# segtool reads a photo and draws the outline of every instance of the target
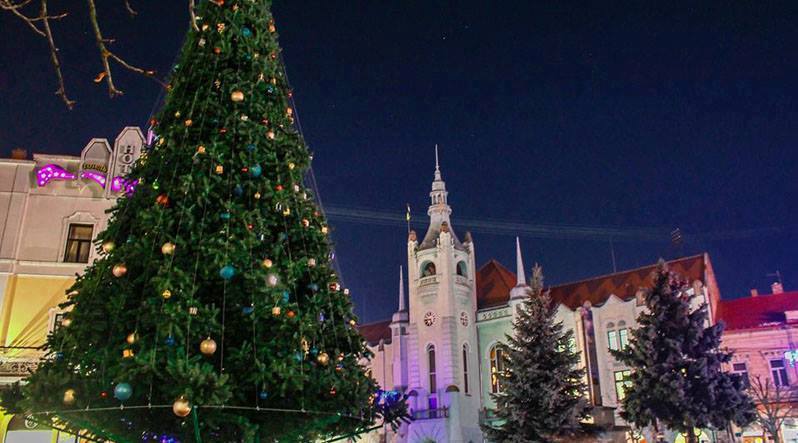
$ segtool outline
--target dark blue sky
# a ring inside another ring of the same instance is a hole
[[[434,164],[433,145],[438,142],[457,232],[466,230],[458,218],[474,223],[478,264],[494,257],[514,269],[513,227],[478,228],[491,220],[524,224],[525,230],[553,225],[521,239],[527,264],[539,261],[553,284],[612,271],[608,234],[614,232],[618,269],[650,264],[660,257],[709,251],[724,297],[741,296],[753,286],[765,291],[772,279],[765,274],[781,270],[787,289],[798,289],[798,50],[798,6],[793,2],[710,2],[651,7],[650,2],[577,4],[570,2],[469,1],[337,2],[278,1],[275,9],[284,55],[306,138],[317,155],[313,164],[325,206],[388,212],[401,219],[408,201],[415,215],[425,213]],[[82,0],[64,0],[57,5],[77,10],[55,29],[61,44],[66,77],[78,108],[68,112],[52,93],[55,88],[45,44],[10,15],[0,15],[0,151],[23,145],[37,152],[77,153],[92,136],[113,138],[124,125],[144,125],[160,94],[156,84],[116,69],[117,81],[127,95],[111,100],[91,81],[100,69],[86,25]],[[333,217],[338,259],[361,315],[368,321],[388,316],[395,306],[398,266],[406,262],[406,232],[401,224],[356,223]],[[188,22],[184,2],[132,1],[141,14],[130,21],[117,3],[100,5],[107,35],[119,39],[114,48],[132,62],[167,72],[178,50]],[[669,230],[680,227],[686,240],[680,252],[669,247]],[[596,228],[587,235],[578,234],[584,226]]]

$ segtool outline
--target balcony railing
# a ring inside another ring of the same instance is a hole
[[[443,406],[442,408],[421,410],[412,411],[411,415],[413,420],[425,420],[445,418],[449,417],[448,408]]]

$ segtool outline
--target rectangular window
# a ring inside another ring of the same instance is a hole
[[[772,374],[773,381],[776,386],[789,386],[789,381],[788,381],[786,368],[784,362],[784,360],[780,359],[770,360],[771,376]]]
[[[68,230],[67,240],[65,249],[64,262],[75,263],[88,263],[93,231],[93,225],[77,224],[70,224]]]
[[[624,328],[625,329],[621,329],[618,331],[619,343],[619,349],[622,350],[626,349],[628,345],[628,329]]]
[[[747,369],[746,363],[734,363],[733,365],[732,372],[740,376],[744,385],[746,388],[750,386],[750,382],[748,374]]]
[[[607,332],[608,343],[609,349],[614,350],[618,350],[618,335],[617,331],[612,330]]]
[[[625,397],[625,389],[631,386],[631,382],[629,379],[631,372],[630,370],[623,370],[614,372],[614,376],[615,386],[617,401],[620,403]]]

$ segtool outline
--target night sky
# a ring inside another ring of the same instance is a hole
[[[414,226],[421,234],[434,167],[434,144],[440,144],[441,166],[449,190],[455,231],[474,230],[478,265],[494,257],[514,271],[514,236],[519,233],[527,265],[542,263],[550,285],[612,272],[611,237],[619,270],[645,265],[666,258],[709,251],[724,298],[739,297],[755,287],[766,293],[778,269],[788,290],[798,290],[798,27],[796,2],[689,2],[652,8],[652,2],[597,2],[590,7],[569,2],[445,1],[277,1],[274,12],[304,134],[315,154],[314,169],[323,203],[330,210],[338,261],[363,319],[384,319],[395,309],[399,265],[406,264],[405,203],[413,208]],[[113,139],[124,125],[145,125],[161,94],[153,81],[114,70],[124,97],[109,99],[104,86],[91,82],[101,68],[87,24],[83,0],[62,0],[50,8],[73,8],[73,14],[55,27],[75,110],[68,112],[57,97],[45,42],[9,14],[0,12],[0,155],[19,145],[35,152],[77,154],[92,136]],[[184,1],[132,0],[140,15],[127,18],[121,1],[99,3],[105,34],[118,40],[112,48],[132,62],[167,73],[179,50],[188,22]],[[670,231],[678,226],[684,235],[682,246],[670,245]],[[365,211],[368,217],[353,218],[352,210]]]

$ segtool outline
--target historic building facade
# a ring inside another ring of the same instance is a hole
[[[398,309],[390,320],[363,325],[361,331],[375,355],[370,364],[372,374],[384,388],[401,390],[408,394],[413,421],[395,433],[384,429],[369,435],[372,441],[424,442],[480,442],[484,440],[479,424],[492,421],[494,405],[491,394],[502,390],[497,373],[503,370],[499,345],[511,331],[517,305],[529,295],[520,245],[516,240],[516,273],[512,272],[494,260],[476,269],[475,241],[469,233],[459,237],[453,226],[446,187],[436,161],[428,212],[431,222],[422,238],[412,231],[407,239],[407,292],[401,270]],[[594,407],[594,420],[608,429],[599,441],[630,442],[629,427],[618,416],[618,400],[623,395],[624,379],[629,370],[611,356],[608,349],[620,349],[628,344],[629,332],[641,310],[643,289],[650,286],[655,265],[550,288],[552,298],[559,304],[557,318],[574,332],[577,348],[581,355],[581,364],[586,370],[590,401]],[[690,281],[695,304],[708,303],[712,322],[720,297],[709,257],[704,254],[671,261],[668,267]],[[668,435],[669,441],[678,440],[678,436]]]
[[[0,365],[0,384],[19,380],[38,360],[41,352],[36,348],[44,343],[46,336],[58,319],[57,305],[65,300],[65,292],[94,257],[93,238],[106,227],[108,209],[129,184],[123,179],[140,154],[144,143],[144,136],[139,128],[129,127],[123,129],[112,146],[106,139],[92,139],[78,156],[34,154],[31,161],[25,154],[19,158],[0,159],[0,346],[4,347]]]
[[[786,418],[781,425],[781,441],[787,443],[798,443],[798,437],[798,358],[798,292],[784,292],[780,283],[773,283],[772,294],[761,295],[754,289],[749,297],[721,301],[718,312],[719,319],[723,321],[726,327],[723,337],[723,345],[734,352],[734,356],[727,369],[742,375],[752,388],[760,410],[766,410],[762,403],[767,401],[772,412]],[[760,426],[754,424],[745,429],[735,430],[743,443],[764,443],[769,441]]]

